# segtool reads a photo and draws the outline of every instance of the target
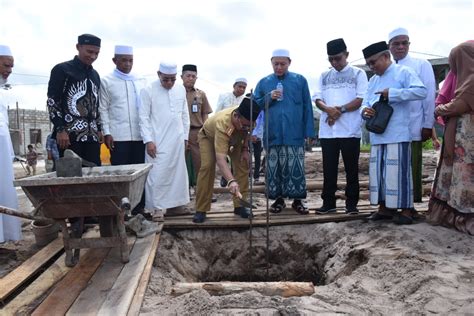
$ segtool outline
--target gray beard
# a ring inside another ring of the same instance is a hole
[[[7,83],[8,80],[3,78],[4,77],[0,77],[0,86],[2,86]]]

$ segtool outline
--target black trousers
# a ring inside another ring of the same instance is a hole
[[[141,141],[114,141],[114,148],[111,152],[111,164],[116,165],[137,164],[144,163],[145,153],[145,144]]]
[[[100,148],[101,144],[97,142],[77,142],[73,140],[70,140],[71,144],[67,149],[69,149],[73,151],[83,159],[90,162],[95,163],[97,166],[101,166],[100,153]],[[65,149],[60,149],[59,151],[60,157],[63,157]]]
[[[114,141],[114,148],[111,152],[111,165],[118,165],[137,164],[144,163],[145,157],[145,144],[141,141]],[[143,191],[142,197],[140,201],[132,211],[133,216],[134,215],[143,210],[145,205],[145,192]]]
[[[358,167],[360,151],[360,138],[331,138],[333,139],[322,138],[320,140],[322,149],[324,182],[323,185],[322,197],[324,205],[331,206],[335,206],[336,201],[335,194],[337,190],[337,183],[339,158],[339,154],[341,152],[346,174],[346,181],[347,183],[345,192],[346,198],[346,207],[353,207],[357,206],[359,199],[359,188]]]
[[[259,174],[261,163],[262,143],[262,142],[259,138],[255,143],[251,141],[250,140],[251,145],[253,148],[254,164],[253,177],[254,179],[258,179],[259,178]]]

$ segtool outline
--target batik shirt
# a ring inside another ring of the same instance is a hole
[[[52,69],[50,79],[48,86],[48,97],[47,104],[51,121],[54,125],[53,138],[56,138],[56,133],[66,130],[69,134],[71,141],[82,142],[98,142],[99,138],[98,134],[101,130],[100,118],[98,109],[99,103],[99,97],[100,79],[99,75],[93,68],[82,63],[76,55],[73,60],[61,63],[57,65]]]

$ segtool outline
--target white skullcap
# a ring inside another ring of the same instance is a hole
[[[132,46],[120,45],[116,45],[115,48],[114,53],[117,55],[133,55],[133,48]]]
[[[286,57],[290,58],[290,55],[289,50],[285,49],[275,49],[272,54],[272,57]]]
[[[234,82],[235,83],[242,82],[246,84],[247,84],[247,79],[242,77],[240,78],[236,78]]]
[[[389,37],[388,41],[392,40],[395,37],[399,36],[404,35],[408,36],[409,35],[407,29],[403,28],[400,27],[395,29],[389,33]]]
[[[2,45],[0,43],[0,56],[9,56],[13,57],[13,56],[9,47],[10,46]]]
[[[177,74],[177,65],[173,63],[165,62],[161,62],[159,67],[159,71],[164,74],[168,74],[170,75]]]

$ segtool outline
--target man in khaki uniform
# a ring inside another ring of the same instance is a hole
[[[207,119],[209,114],[212,113],[212,109],[209,103],[205,92],[199,89],[195,88],[195,83],[197,79],[197,69],[196,65],[186,64],[182,68],[182,73],[181,77],[183,81],[183,84],[186,90],[186,96],[188,105],[188,109],[190,117],[190,128],[188,140],[188,149],[191,153],[192,161],[195,173],[198,174],[200,168],[201,162],[198,140],[198,133]]]
[[[205,222],[206,216],[206,212],[210,211],[215,175],[215,165],[217,164],[221,172],[228,183],[229,192],[234,195],[234,213],[244,218],[251,216],[251,210],[240,205],[238,197],[243,196],[245,199],[248,192],[249,160],[248,142],[252,121],[256,120],[258,113],[257,107],[255,105],[252,115],[250,109],[250,98],[246,96],[238,107],[232,107],[219,112],[207,120],[198,135],[200,150],[202,164],[198,175],[196,195],[196,212],[192,222],[199,223]],[[234,175],[226,161],[227,154],[231,157],[232,164]]]

